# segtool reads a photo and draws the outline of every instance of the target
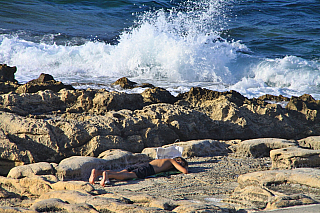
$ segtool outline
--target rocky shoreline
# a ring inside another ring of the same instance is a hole
[[[187,92],[174,97],[167,90],[148,84],[139,85],[124,78],[120,79],[113,85],[128,89],[139,86],[148,88],[140,94],[131,94],[90,89],[80,90],[55,80],[52,76],[44,74],[25,84],[19,84],[14,78],[15,68],[0,64],[0,212],[198,212],[250,212],[259,210],[318,203],[320,199],[320,156],[320,102],[309,95],[288,98],[281,96],[265,95],[259,98],[249,99],[234,91],[218,92],[196,87]],[[165,147],[176,145],[184,147],[183,155],[190,163],[190,174],[185,175],[181,174],[137,180],[114,182],[109,187],[102,187],[98,184],[91,185],[87,181],[91,169],[121,169],[130,164],[147,161],[155,157],[155,147]]]

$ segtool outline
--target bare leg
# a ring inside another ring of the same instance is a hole
[[[108,172],[104,171],[102,173],[102,178],[100,182],[100,183],[101,186],[105,186],[106,182],[108,185],[110,183],[108,178],[107,173]]]
[[[123,170],[119,172],[111,171],[112,170],[107,170],[107,178],[110,179],[124,180],[137,178],[136,174],[133,172],[128,172],[127,170]]]
[[[90,179],[89,177],[89,182],[90,184],[94,184],[94,182],[97,177],[102,175],[102,171],[94,169],[92,169]]]

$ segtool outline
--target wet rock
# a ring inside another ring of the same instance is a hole
[[[320,165],[320,150],[316,150],[304,149],[296,147],[287,147],[287,148],[272,150],[270,151],[270,155],[272,162],[272,168],[275,169],[287,169],[305,167],[319,167]]]
[[[17,69],[14,65],[14,67],[7,66],[7,64],[0,64],[0,82],[4,82],[8,81],[13,82],[18,82],[15,79],[14,75],[17,70]]]
[[[39,77],[40,78],[32,80],[23,85],[19,86],[16,90],[16,93],[20,93],[18,94],[25,93],[33,93],[37,92],[41,90],[52,90],[53,92],[57,92],[64,88],[71,90],[75,89],[70,85],[64,85],[62,82],[54,80],[54,78],[50,75],[42,73]]]
[[[120,87],[126,89],[130,89],[134,88],[137,83],[135,82],[130,81],[128,78],[124,77],[122,77],[112,84],[113,85],[120,85]]]

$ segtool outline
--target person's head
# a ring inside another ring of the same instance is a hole
[[[184,158],[180,157],[176,157],[174,158],[173,158],[178,164],[185,168],[189,167],[188,166],[188,163]]]

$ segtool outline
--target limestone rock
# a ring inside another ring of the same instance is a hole
[[[0,207],[0,212],[5,213],[38,213],[38,211],[26,209],[27,208],[11,207]]]
[[[93,212],[99,213],[93,209],[87,204],[84,203],[80,204],[70,204],[67,202],[57,198],[52,198],[50,199],[42,200],[35,203],[29,208],[38,212],[71,212],[69,213],[76,212],[82,212],[87,213],[85,212],[95,213]]]
[[[109,164],[108,166],[109,161],[107,160],[92,157],[72,156],[74,157],[67,158],[61,161],[58,166],[56,175],[62,180],[86,180],[90,177],[91,171],[94,168],[99,170],[108,169]]]
[[[261,138],[257,139],[254,139],[242,141],[241,143],[232,147],[232,148],[236,154],[236,155],[246,157],[256,157],[254,158],[262,157],[266,157],[270,156],[270,151],[275,149],[286,148],[292,146],[296,146],[295,142],[284,139],[274,138]]]
[[[136,153],[136,154],[126,151],[118,149],[111,149],[103,152],[97,157],[100,158],[107,160],[110,168],[113,169],[125,168],[126,167],[129,165],[137,164],[147,162],[151,161],[150,160],[150,159],[147,155],[143,154]]]
[[[320,150],[316,150],[304,149],[296,147],[287,147],[289,148],[285,148],[273,150],[270,151],[270,155],[272,162],[272,168],[275,169],[287,169],[303,167],[319,167],[320,165]]]
[[[142,109],[143,105],[143,99],[141,95],[139,94],[130,94],[115,92],[107,92],[103,93],[97,93],[93,99],[92,101],[93,103],[93,108],[90,112],[97,113],[104,113],[108,111],[115,110],[115,111],[123,109],[127,109],[131,110]]]
[[[270,210],[275,209],[287,207],[292,206],[303,205],[316,204],[317,202],[313,199],[305,195],[301,194],[296,194],[298,195],[291,195],[276,197],[269,202],[268,203],[266,207],[266,209]]]
[[[232,194],[229,199],[225,200],[227,202],[233,202],[241,205],[246,207],[247,208],[253,208],[264,209],[267,205],[269,200],[271,200],[275,195],[275,194],[266,188],[252,185],[253,186],[248,186],[243,188],[237,187]],[[279,196],[279,195],[280,194],[276,195]]]
[[[320,170],[312,168],[296,168],[298,169],[286,170],[271,170],[255,172],[242,175],[241,174],[238,178],[239,187],[243,188],[247,186],[253,185],[264,186],[268,186],[272,184],[289,183],[294,183],[308,186],[316,188],[320,188]]]
[[[121,85],[119,86],[125,89],[130,89],[134,88],[137,83],[135,82],[130,81],[128,78],[124,77],[122,77],[112,84],[113,85]]]
[[[155,88],[147,89],[143,92],[141,94],[145,103],[149,104],[160,103],[168,103],[173,104],[176,100],[176,98],[168,91],[162,88],[156,87]]]
[[[19,179],[25,177],[31,177],[35,175],[42,175],[55,174],[55,172],[54,168],[50,163],[44,162],[38,162],[40,163],[35,163],[26,165],[18,166],[11,169],[7,177],[12,178]]]
[[[244,188],[238,187],[234,190],[233,194],[229,198],[224,201],[229,202],[236,203],[246,208],[259,209],[265,209],[269,210],[292,206],[301,205],[305,205],[317,203],[316,201],[309,197],[305,195],[299,194],[292,195],[288,195],[270,190],[264,187],[256,186],[252,185]]]
[[[64,88],[71,89],[71,90],[74,89],[71,85],[65,85],[61,82],[59,81],[55,81],[51,75],[46,74],[42,73],[39,77],[40,78],[36,79],[30,81],[25,84],[20,86],[16,89],[16,93],[33,93],[37,92],[41,90],[52,90],[53,92],[57,92],[62,89]]]
[[[17,69],[14,65],[14,67],[7,66],[7,64],[0,64],[0,82],[7,82],[5,81],[17,82],[14,77],[14,73],[18,70]]]
[[[309,149],[320,150],[320,136],[309,136],[309,137],[298,140],[298,143],[300,147]]]
[[[86,181],[59,181],[51,185],[53,190],[59,191],[66,190],[79,190],[88,192],[92,192],[94,190],[93,186]]]
[[[300,112],[305,116],[305,119],[312,121],[316,121],[320,118],[316,116],[320,113],[317,112],[320,110],[320,100],[315,100],[311,95],[305,94],[299,97],[292,97],[286,107],[286,109],[295,111]]]
[[[20,179],[19,183],[22,188],[24,188],[23,195],[28,195],[29,194],[38,196],[48,192],[52,191],[51,184],[43,178],[39,176],[34,176],[32,177],[28,177]]]
[[[35,93],[25,94],[5,94],[1,95],[0,100],[0,107],[10,112],[16,113],[20,115],[24,115],[32,114],[49,112],[59,110],[63,110],[66,108],[65,103],[61,100],[59,96],[50,90],[40,91]]]
[[[67,202],[71,204],[84,203],[93,196],[88,193],[84,191],[72,190],[64,190],[60,191],[52,191],[41,195],[38,200],[41,201],[41,200],[45,200],[53,198],[57,198]]]
[[[178,208],[173,209],[173,211],[178,213],[191,212],[210,212],[225,213],[229,213],[229,211],[228,209],[224,209],[219,207],[212,204],[203,204],[191,203],[188,205],[183,205],[176,207]]]

